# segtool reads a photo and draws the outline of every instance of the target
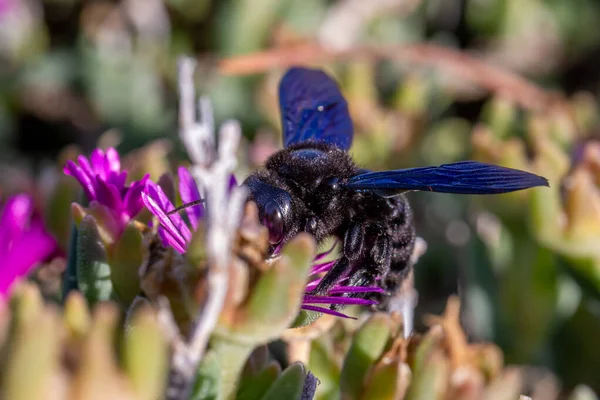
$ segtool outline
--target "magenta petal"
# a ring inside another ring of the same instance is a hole
[[[173,210],[174,206],[158,185],[151,181],[147,181],[145,190],[142,193],[142,199],[147,207],[158,219],[163,226],[179,244],[179,248],[185,248],[187,243],[191,240],[191,232],[179,214],[174,214],[167,217],[166,213]]]
[[[179,167],[178,171],[179,183],[179,191],[181,199],[184,204],[199,200],[201,199],[199,190],[195,181],[187,169],[183,167]],[[204,206],[202,205],[195,206],[186,208],[187,215],[194,230],[198,229],[198,223],[204,213]]]
[[[123,202],[124,209],[127,215],[131,218],[135,217],[140,211],[142,209],[144,204],[141,195],[146,185],[146,183],[149,178],[149,174],[147,174],[139,181],[133,182],[125,195]]]
[[[323,277],[313,280],[306,285],[305,288],[305,292],[309,292],[317,287],[320,282],[321,282],[322,278]]]
[[[317,296],[305,295],[303,303],[310,304],[329,304],[352,305],[370,305],[377,304],[377,302],[372,300],[368,300],[359,298],[341,297],[333,296]]]
[[[98,175],[101,179],[106,180],[108,179],[109,166],[104,153],[102,149],[97,148],[91,153],[90,160],[91,164],[94,171],[94,175]]]
[[[231,174],[228,189],[229,193],[231,193],[232,189],[238,186],[237,180],[235,177],[235,175]]]
[[[385,290],[379,287],[357,286],[338,286],[328,291],[329,294],[355,293],[370,293],[368,292],[377,293],[385,293]]]
[[[166,230],[163,226],[159,226],[157,232],[157,233],[161,240],[162,244],[166,247],[170,246],[172,247],[181,254],[184,254],[186,251],[185,247],[182,247],[178,240]]]
[[[21,194],[10,198],[4,206],[0,220],[0,263],[9,251],[8,247],[10,246],[11,242],[19,239],[28,227],[29,222],[33,211],[33,200],[29,195]]]
[[[187,242],[176,227],[156,201],[149,195],[145,192],[142,192],[142,198],[145,205],[158,219],[164,230],[162,238],[179,251],[184,253]]]
[[[2,215],[0,219],[0,241],[5,242],[21,235],[29,223],[33,209],[33,200],[30,196],[23,194],[11,197],[6,203],[3,208]]]
[[[22,238],[14,243],[8,255],[2,259],[0,271],[0,294],[6,294],[14,282],[19,278],[26,276],[31,270],[35,266],[40,262],[43,261],[52,254],[56,247],[56,241],[40,227],[27,232]]]
[[[320,313],[327,314],[339,317],[351,319],[356,319],[356,318],[348,316],[344,314],[327,308],[316,306],[306,305],[304,305],[300,308],[309,311],[319,312]]]
[[[313,265],[311,268],[311,274],[315,274],[327,271],[331,269],[337,262],[339,260],[334,260],[329,262]]]
[[[121,169],[120,158],[118,152],[112,147],[111,147],[107,149],[105,157],[106,157],[107,167],[108,170],[117,173],[119,173]]]
[[[127,177],[127,172],[125,171],[120,173],[111,171],[109,174],[109,178],[108,178],[107,182],[115,186],[120,192],[124,192],[125,188],[125,184]]]
[[[98,175],[97,180],[97,200],[98,202],[115,211],[120,211],[123,209],[123,205],[120,194],[116,187],[108,184],[102,179]]]
[[[83,172],[84,173],[88,176],[91,181],[94,181],[95,179],[96,174],[87,158],[81,155],[77,158],[79,165],[79,166]]]
[[[89,201],[96,200],[96,193],[95,189],[94,184],[91,177],[80,167],[72,161],[68,161],[63,170],[64,174],[74,177],[81,184]]]

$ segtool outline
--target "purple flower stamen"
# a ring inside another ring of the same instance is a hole
[[[41,217],[34,212],[34,202],[30,195],[20,194],[8,199],[4,206],[0,210],[0,298],[6,297],[14,283],[29,274],[35,266],[44,261],[56,251],[57,244],[53,237],[45,230]]]
[[[316,304],[339,305],[345,306],[352,305],[372,305],[377,304],[377,301],[354,297],[348,297],[354,294],[363,293],[382,293],[386,292],[382,288],[375,286],[344,286],[344,283],[348,281],[348,276],[342,276],[337,282],[337,284],[324,295],[312,295],[306,294],[303,300],[302,309],[345,318],[352,318],[344,314],[326,307],[315,306]],[[310,292],[317,288],[322,279],[323,274],[328,272],[338,261],[338,259],[321,263],[317,263],[332,253],[337,244],[337,241],[331,248],[326,251],[319,254],[314,258],[310,273],[311,276],[316,276],[305,286],[305,292]]]

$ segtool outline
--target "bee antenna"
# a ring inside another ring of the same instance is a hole
[[[171,215],[179,212],[190,207],[191,207],[204,203],[205,201],[204,199],[200,199],[187,203],[186,203],[166,213],[167,215]]]

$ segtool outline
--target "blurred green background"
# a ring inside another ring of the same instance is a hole
[[[112,1],[55,0],[0,0],[0,196],[23,189],[44,194],[68,152],[88,152],[98,145],[116,145],[124,153],[154,143],[137,163],[157,177],[165,166],[151,162],[172,147],[171,159],[185,157],[177,138],[176,58],[182,54],[198,56],[197,87],[213,101],[217,123],[227,118],[240,119],[246,139],[241,149],[239,179],[280,146],[276,88],[283,69],[276,66],[248,76],[222,75],[217,59],[271,49],[316,42],[331,49],[348,50],[360,45],[401,45],[427,43],[456,49],[496,67],[523,76],[545,89],[539,107],[520,107],[520,89],[507,85],[490,92],[450,73],[453,60],[441,57],[416,63],[396,62],[390,58],[349,57],[320,64],[339,79],[355,118],[356,135],[352,153],[358,163],[373,170],[437,164],[471,158],[529,170],[548,177],[553,188],[486,198],[424,193],[410,194],[419,235],[428,243],[427,251],[415,267],[418,293],[417,330],[424,313],[441,312],[449,295],[458,292],[464,302],[463,324],[473,340],[492,340],[503,348],[508,363],[533,365],[531,380],[558,379],[567,387],[584,382],[600,391],[600,147],[596,141],[600,76],[600,2],[593,0],[219,0],[134,0]],[[62,199],[67,217],[70,191]]]

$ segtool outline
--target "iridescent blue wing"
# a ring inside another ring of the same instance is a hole
[[[324,72],[319,70],[298,67],[294,67],[287,71],[280,82],[279,91],[279,100],[282,119],[283,139],[284,148],[300,142],[312,140],[325,142],[346,150],[350,148],[353,136],[353,125],[348,110],[347,104],[336,82]]]
[[[538,186],[549,186],[547,179],[531,173],[509,168],[472,161],[464,161],[445,165],[378,172],[370,172],[351,177],[343,186],[352,190],[366,190],[379,192],[383,195],[393,195],[412,190],[465,194],[496,194],[516,191]]]

